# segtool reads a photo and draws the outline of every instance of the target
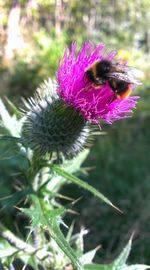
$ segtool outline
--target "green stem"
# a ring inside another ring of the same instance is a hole
[[[37,249],[35,248],[31,245],[25,242],[21,239],[16,236],[9,230],[4,226],[1,223],[0,226],[0,236],[8,242],[13,246],[20,251],[24,251],[26,254],[30,255],[34,255],[40,260],[42,260],[49,256],[49,253],[44,249]]]

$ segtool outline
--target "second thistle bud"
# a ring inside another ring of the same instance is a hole
[[[38,97],[34,100],[30,98],[28,105],[28,110],[25,115],[25,121],[23,126],[22,133],[24,139],[31,149],[38,151],[42,155],[55,152],[58,156],[62,155],[68,159],[75,157],[84,147],[88,145],[90,130],[89,124],[85,120],[83,116],[78,111],[64,103],[51,88],[52,84],[50,81],[45,84],[39,89],[38,93]],[[42,92],[42,87],[43,89],[42,97],[39,92]]]

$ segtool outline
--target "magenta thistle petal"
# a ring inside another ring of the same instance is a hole
[[[107,56],[103,57],[105,45],[101,44],[95,47],[89,42],[84,44],[84,45],[78,53],[77,52],[75,43],[72,44],[70,52],[67,48],[62,61],[59,65],[57,76],[58,83],[58,87],[57,91],[59,96],[63,99],[66,104],[73,107],[77,110],[83,115],[86,120],[94,124],[98,124],[101,119],[107,123],[112,124],[114,121],[129,117],[136,105],[138,98],[137,96],[124,98],[124,99],[117,98],[114,92],[111,88],[108,83],[101,85],[103,86],[95,87],[91,84],[90,89],[86,90],[87,86],[87,82],[85,80],[85,71],[97,60],[105,59],[110,60],[114,60],[117,54],[116,50],[112,50]]]

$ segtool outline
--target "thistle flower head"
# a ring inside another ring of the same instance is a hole
[[[86,120],[94,124],[98,124],[100,120],[104,120],[105,122],[110,124],[117,120],[124,118],[129,117],[129,113],[131,113],[133,108],[135,108],[136,102],[138,98],[137,96],[120,99],[116,97],[114,92],[107,81],[104,85],[95,86],[91,82],[90,90],[86,90],[87,88],[87,83],[85,79],[85,72],[95,61],[105,59],[111,61],[115,59],[117,52],[113,50],[105,57],[103,56],[104,44],[101,44],[94,48],[91,43],[87,42],[81,49],[77,55],[76,49],[76,45],[72,44],[70,51],[66,50],[62,61],[59,66],[57,75],[58,85],[59,85],[57,91],[59,96],[63,99],[66,104],[73,107],[81,113]]]
[[[129,97],[121,99],[117,98],[108,81],[107,81],[101,85],[96,86],[89,82],[90,88],[87,92],[87,83],[85,79],[86,71],[95,61],[105,59],[109,61],[113,61],[116,55],[116,51],[112,51],[104,58],[102,53],[104,48],[103,43],[94,48],[88,41],[82,48],[78,54],[76,51],[76,45],[72,44],[70,52],[66,49],[62,62],[59,65],[57,75],[57,80],[58,84],[54,85],[51,80],[42,85],[37,91],[36,97],[29,100],[26,105],[27,109],[25,113],[25,121],[22,130],[22,135],[24,139],[32,149],[38,150],[42,154],[51,153],[55,152],[58,156],[62,154],[67,159],[75,156],[82,150],[90,144],[93,124],[99,124],[100,119],[105,121],[105,122],[110,124],[117,120],[128,117],[134,107],[135,107],[138,97]]]

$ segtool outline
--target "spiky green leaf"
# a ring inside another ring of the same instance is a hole
[[[137,264],[128,266],[126,263],[127,260],[130,252],[131,251],[132,239],[133,236],[131,236],[131,237],[121,253],[120,254],[117,259],[116,259],[110,264],[95,264],[93,263],[84,265],[85,270],[141,270],[150,269],[150,266]]]
[[[67,172],[63,169],[57,165],[56,164],[52,164],[51,167],[56,173],[65,178],[71,182],[85,189],[86,190],[87,190],[100,199],[105,203],[111,206],[119,211],[120,211],[111,201],[100,192],[95,189],[95,188],[83,181],[79,178]]]
[[[89,151],[90,150],[86,149],[85,150],[78,154],[74,159],[70,160],[65,160],[63,164],[63,165],[67,171],[68,172],[72,174],[79,171],[82,164],[86,158],[89,153]],[[54,193],[58,192],[58,191],[64,183],[65,181],[66,183],[66,179],[60,175],[55,175],[51,174],[49,178],[40,188],[41,189],[43,189],[43,187],[47,186],[48,193],[50,191],[52,191]]]
[[[131,250],[132,242],[132,240],[133,236],[131,236],[127,244],[122,251],[118,257],[113,263],[113,266],[117,268],[118,267],[124,266],[125,265]]]
[[[44,206],[42,209],[42,205],[40,201],[37,196],[36,196],[32,194],[31,196],[32,200],[34,203],[34,207],[32,208],[21,208],[21,211],[27,215],[31,218],[33,227],[44,226],[46,226],[46,217],[48,214],[48,218],[49,220],[54,218],[59,217],[64,214],[65,210],[66,209],[62,207],[57,209],[50,209],[47,214],[46,206],[44,210]]]
[[[80,259],[80,261],[84,264],[88,264],[92,262],[98,249],[100,248],[98,247],[84,254],[83,255]]]
[[[66,240],[63,234],[60,229],[60,218],[64,210],[60,209],[60,213],[58,209],[49,211],[47,211],[46,206],[42,204],[38,197],[34,195],[30,195],[33,202],[33,208],[27,209],[21,209],[24,213],[30,217],[32,222],[32,225],[36,227],[41,226],[44,228],[42,229],[46,228],[49,232],[51,236],[55,241],[60,248],[70,260],[74,266],[76,270],[83,270],[83,268],[81,264],[75,254],[75,253],[70,246]]]

